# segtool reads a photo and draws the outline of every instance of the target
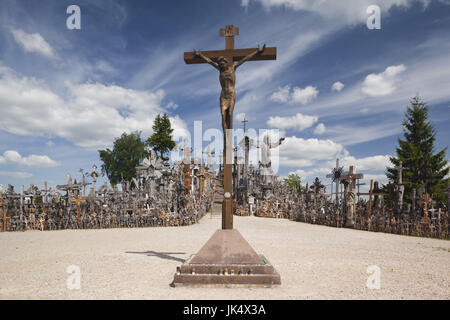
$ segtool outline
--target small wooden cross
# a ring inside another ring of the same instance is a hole
[[[39,219],[40,229],[42,231],[44,231],[44,222],[45,220],[43,216],[42,215]]]
[[[3,232],[6,232],[7,230],[7,221],[11,219],[11,218],[6,215],[6,211],[8,210],[3,210],[3,207],[5,203],[3,199],[3,197],[0,193],[0,210],[2,211],[3,215],[3,222],[2,220],[3,226]]]
[[[6,215],[6,211],[3,211],[3,232],[6,232],[7,230],[7,221],[11,219],[11,218]]]
[[[205,178],[205,176],[204,167],[200,166],[199,165],[199,169],[197,173],[197,177],[199,178],[199,201],[201,205],[202,201],[202,196]]]
[[[360,186],[365,185],[367,184],[365,183],[360,183],[358,178],[356,185],[357,186],[358,202],[359,202]]]
[[[355,181],[358,179],[361,179],[365,176],[362,174],[356,174],[354,165],[349,167],[349,171],[347,174],[343,175],[341,179],[344,180],[346,180],[350,182],[350,189],[354,189],[355,185]]]
[[[86,202],[86,200],[82,200],[79,195],[77,199],[73,199],[72,202],[75,202],[77,205],[77,221],[79,224],[80,220],[80,216],[81,204],[82,202]]]
[[[424,216],[427,217],[428,217],[428,203],[429,203],[431,199],[427,192],[425,195],[424,193],[422,200],[419,200],[418,202],[419,204],[423,204],[424,208]]]
[[[373,187],[373,179],[371,179],[369,193],[358,193],[358,197],[360,195],[368,195],[369,197],[368,212],[368,216],[369,218],[371,214],[372,200],[372,196],[382,196],[386,194],[384,193],[378,192],[374,192]]]
[[[191,172],[190,164],[184,164],[183,168],[184,178],[184,183],[185,193],[186,195],[190,194],[191,183],[190,170]]]

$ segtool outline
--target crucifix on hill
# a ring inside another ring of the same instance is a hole
[[[354,215],[355,207],[354,209],[355,204],[356,196],[355,192],[356,180],[361,179],[365,176],[362,174],[356,174],[354,166],[350,166],[348,173],[342,176],[342,180],[348,181],[348,191],[346,195],[346,214],[347,218],[346,219],[346,227],[354,227]]]
[[[236,77],[235,72],[238,67],[247,61],[266,60],[276,60],[276,47],[269,48],[263,47],[243,49],[234,49],[234,36],[239,35],[239,29],[232,25],[228,25],[220,31],[220,35],[225,37],[225,50],[184,52],[184,59],[186,64],[193,64],[208,63],[218,70],[220,74],[219,78],[222,89],[220,97],[220,106],[222,118],[222,126],[224,134],[224,200],[222,206],[222,229],[233,229],[232,194],[232,142],[233,114],[236,98],[235,87]]]

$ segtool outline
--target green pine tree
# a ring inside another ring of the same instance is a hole
[[[405,195],[406,199],[411,199],[413,187],[417,189],[424,183],[426,192],[430,194],[438,203],[441,207],[446,201],[444,193],[448,185],[448,177],[449,169],[446,157],[446,148],[436,154],[434,145],[436,133],[432,124],[428,119],[428,105],[417,96],[410,101],[411,105],[407,109],[403,123],[404,139],[398,139],[399,147],[396,148],[397,157],[390,157],[391,163],[397,166],[401,160],[403,164],[407,169],[403,170],[403,183],[405,186]],[[397,170],[392,168],[387,168],[386,174],[389,180],[393,182],[397,182]]]
[[[169,118],[166,113],[162,116],[158,114],[154,121],[152,128],[154,132],[151,137],[147,138],[146,144],[152,148],[156,153],[159,157],[164,158],[164,155],[174,148],[176,145],[172,138],[173,129],[171,127],[171,123]]]
[[[140,132],[135,132],[129,134],[123,133],[120,138],[116,138],[112,150],[108,148],[105,150],[98,150],[100,158],[103,163],[101,167],[103,172],[106,174],[111,184],[116,185],[122,182],[122,180],[129,181],[136,176],[136,168],[144,157],[148,155],[148,153],[145,149],[145,145],[140,136]]]

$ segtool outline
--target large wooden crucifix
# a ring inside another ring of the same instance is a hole
[[[265,46],[256,48],[238,49],[234,49],[234,37],[239,34],[239,29],[232,25],[228,25],[220,31],[220,35],[225,37],[225,50],[184,52],[184,59],[186,64],[195,64],[208,63],[218,70],[220,74],[219,78],[222,89],[220,99],[220,106],[222,118],[222,126],[224,134],[224,199],[222,206],[222,229],[233,229],[232,180],[232,139],[233,119],[233,113],[236,99],[235,88],[236,77],[235,74],[236,69],[246,61],[269,60],[276,60],[276,47],[266,48]]]
[[[343,175],[341,179],[344,181],[348,181],[348,190],[346,196],[346,217],[347,215],[346,223],[346,227],[354,227],[355,219],[355,208],[356,198],[355,200],[356,193],[355,195],[356,180],[361,179],[365,176],[362,174],[356,174],[354,166],[349,166],[349,170],[347,174]]]

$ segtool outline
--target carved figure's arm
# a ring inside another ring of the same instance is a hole
[[[195,51],[195,56],[199,57],[214,67],[219,70],[219,67],[217,63],[213,61],[209,58],[204,55],[199,51]]]
[[[254,52],[245,57],[239,61],[234,65],[234,69],[236,69],[241,65],[247,61],[251,59],[258,54],[262,53],[264,50],[266,46],[264,43],[263,47],[258,47],[258,49],[254,51]]]

